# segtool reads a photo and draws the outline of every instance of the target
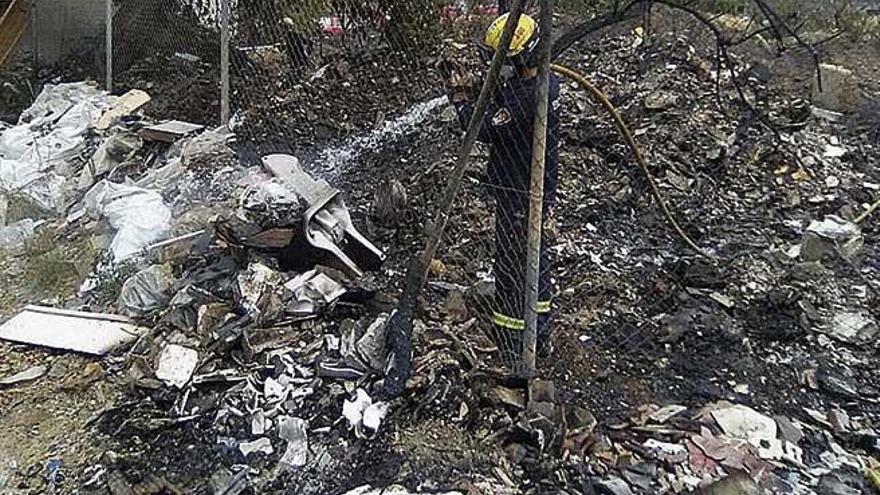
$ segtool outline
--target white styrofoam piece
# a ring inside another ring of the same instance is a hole
[[[121,346],[132,344],[145,330],[135,325],[129,319],[116,315],[72,311],[36,306],[27,306],[18,314],[0,327],[0,339],[16,342],[97,355],[104,355]]]

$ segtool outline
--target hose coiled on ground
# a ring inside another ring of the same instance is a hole
[[[711,257],[709,253],[698,246],[682,228],[671,211],[660,191],[653,176],[648,168],[640,149],[635,141],[631,132],[620,114],[603,92],[589,81],[585,76],[574,70],[558,64],[552,64],[550,70],[573,81],[589,94],[592,99],[609,113],[614,121],[615,126],[632,152],[634,159],[648,182],[652,195],[660,206],[666,219],[678,235],[689,247],[702,256]]]

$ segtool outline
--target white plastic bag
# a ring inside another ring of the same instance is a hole
[[[0,134],[0,190],[19,192],[30,197],[42,207],[48,209],[58,209],[64,177],[70,173],[70,161],[76,158],[84,148],[84,140],[87,130],[108,106],[108,98],[106,93],[86,83],[71,83],[56,85],[47,85],[30,108],[23,113],[18,125],[4,130]]]
[[[161,239],[170,228],[172,214],[170,208],[165,205],[161,196],[156,192],[130,185],[118,184],[103,180],[94,186],[85,197],[86,210],[95,218],[106,217],[117,232],[111,244],[111,249],[117,262],[130,258],[151,244]]]

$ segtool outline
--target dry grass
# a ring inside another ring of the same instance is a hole
[[[99,253],[92,239],[86,236],[82,236],[72,239],[58,239],[56,230],[50,224],[38,229],[36,234],[27,242],[23,249],[15,251],[0,251],[0,284],[4,288],[0,293],[0,315],[9,316],[25,304],[65,299],[74,295],[83,279],[88,275]]]

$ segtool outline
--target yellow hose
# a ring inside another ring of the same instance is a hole
[[[643,156],[628,127],[620,114],[602,91],[594,85],[583,75],[569,68],[554,63],[550,68],[558,74],[568,78],[575,82],[583,89],[601,106],[611,115],[618,130],[631,150],[636,162],[648,181],[652,194],[660,206],[668,222],[679,236],[689,247],[702,256],[711,257],[709,253],[698,246],[681,227],[675,218],[657,186],[656,181],[647,166]]]

